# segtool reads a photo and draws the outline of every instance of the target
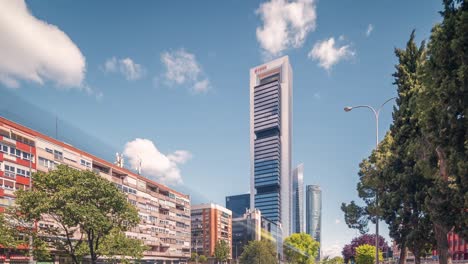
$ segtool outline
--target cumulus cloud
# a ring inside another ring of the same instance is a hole
[[[168,155],[169,160],[170,160],[176,163],[183,164],[187,162],[188,160],[192,158],[192,154],[189,152],[185,150],[178,150],[173,153]]]
[[[331,258],[338,256],[341,256],[341,250],[342,252],[343,245],[342,245],[338,243],[335,243],[329,246],[324,246],[322,250],[323,252],[322,256],[328,256]]]
[[[344,45],[340,47],[335,46],[335,40],[332,36],[330,39],[317,42],[313,47],[311,51],[308,53],[308,57],[314,60],[318,60],[318,65],[323,68],[329,71],[336,64],[340,61],[354,56],[355,52],[351,50],[350,45]]]
[[[179,167],[178,166],[184,163],[192,157],[189,151],[179,150],[171,154],[167,155],[160,152],[151,140],[138,138],[125,144],[123,154],[127,157],[132,168],[138,168],[141,159],[141,170],[143,175],[148,176],[156,180],[165,184],[180,184],[183,182]]]
[[[166,69],[164,76],[166,82],[170,85],[176,84],[179,85],[186,85],[190,87],[193,92],[198,93],[202,93],[207,92],[210,88],[210,83],[208,79],[204,77],[204,73],[194,54],[188,52],[183,49],[178,50],[169,52],[165,52],[161,54],[161,61],[164,65]]]
[[[290,2],[286,0],[271,0],[260,5],[256,12],[261,18],[263,25],[256,28],[256,36],[263,50],[272,55],[279,55],[283,51],[292,47],[297,48],[302,46],[309,32],[315,30],[316,24],[316,8],[313,0],[299,0]]]
[[[119,72],[128,80],[134,80],[141,79],[144,75],[146,71],[143,66],[134,62],[131,58],[118,59],[114,57],[107,59],[103,66],[103,71],[114,73]]]
[[[369,37],[374,28],[372,24],[369,24],[366,31],[366,36]]]
[[[1,38],[0,45],[0,82],[9,87],[17,89],[20,85],[20,80],[34,82],[42,85],[46,81],[51,81],[57,84],[57,87],[62,89],[71,88],[84,89],[82,83],[85,75],[86,67],[85,58],[79,49],[66,33],[65,33],[56,26],[35,18],[28,9],[24,0],[19,0],[15,1],[0,1],[0,34]]]

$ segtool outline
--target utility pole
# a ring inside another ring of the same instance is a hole
[[[32,191],[32,160],[33,156],[32,151],[32,147],[33,146],[29,145],[29,186],[29,191]],[[33,254],[33,238],[31,233],[29,236],[29,264],[33,264],[34,263]],[[31,232],[34,227],[34,223],[32,224],[30,232]]]

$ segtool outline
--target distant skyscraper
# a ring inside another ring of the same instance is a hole
[[[312,236],[316,241],[321,242],[321,231],[322,197],[320,186],[316,185],[308,185],[306,188],[306,233]],[[318,259],[320,259],[320,252],[321,248],[319,248],[319,252]]]
[[[301,163],[294,169],[293,174],[293,197],[292,195],[293,201],[293,233],[301,233],[305,232],[305,228],[304,223],[305,219],[304,212],[304,194],[303,175],[304,165]]]
[[[242,194],[240,195],[226,196],[226,208],[232,211],[233,217],[234,218],[235,218],[243,216],[246,212],[246,210],[250,208],[250,194]]]
[[[290,223],[292,214],[291,207],[291,199],[292,185],[290,181],[291,177],[291,157],[292,101],[292,69],[286,56],[250,69],[250,138],[251,170],[251,200],[250,205],[252,209],[256,208],[260,210],[263,216],[271,221],[282,224],[283,236],[288,236],[291,231]]]

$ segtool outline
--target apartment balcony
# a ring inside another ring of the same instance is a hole
[[[187,251],[187,253],[166,252],[152,251],[145,251],[143,255],[146,256],[158,256],[163,257],[165,256],[170,257],[174,257],[185,258],[190,257],[190,255]]]
[[[152,246],[159,246],[160,244],[160,242],[158,241],[145,240],[144,243],[145,245]]]

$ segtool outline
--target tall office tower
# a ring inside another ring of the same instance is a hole
[[[250,209],[250,194],[240,194],[242,195],[238,195],[226,196],[226,208],[232,211],[232,214],[233,218],[241,217],[245,214],[247,209]]]
[[[292,69],[286,56],[250,69],[250,143],[251,165],[251,199],[250,203],[251,209],[258,208],[263,216],[274,222],[281,224],[284,237],[289,235],[291,231],[290,220],[292,215],[291,208],[291,198],[292,184],[290,183],[291,173],[292,94]]]
[[[321,242],[321,217],[322,209],[321,211],[322,205],[322,193],[319,185],[307,185],[306,190],[306,233],[312,236],[316,241]],[[318,259],[320,259],[320,247],[319,252]]]
[[[301,163],[294,169],[293,174],[293,233],[301,233],[305,232],[304,223],[304,192],[303,177],[304,165]]]
[[[191,208],[191,248],[192,252],[195,252],[200,255],[204,255],[210,257],[214,255],[215,248],[217,241],[224,240],[228,245],[230,250],[229,253],[229,259],[232,255],[232,212],[229,210],[219,205],[211,203],[204,204],[194,205]]]

